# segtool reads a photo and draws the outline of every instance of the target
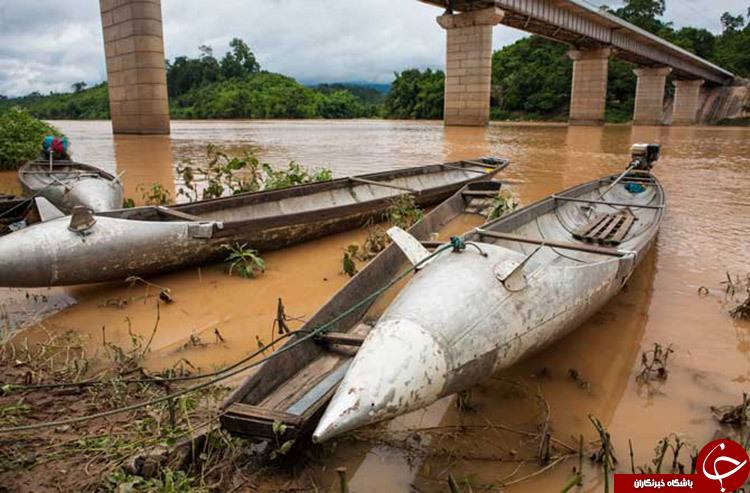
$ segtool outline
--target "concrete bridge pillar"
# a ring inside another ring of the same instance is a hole
[[[675,89],[673,116],[672,120],[674,125],[681,125],[686,126],[695,125],[700,103],[700,90],[704,82],[701,78],[697,80],[676,80],[673,82]]]
[[[100,0],[100,6],[105,47],[111,119],[114,133],[133,134],[167,134],[171,131],[168,107],[161,9],[161,0]]]
[[[608,64],[612,49],[604,48],[596,50],[570,50],[567,55],[573,60],[573,74],[569,123],[575,125],[604,125],[608,71]]]
[[[444,125],[482,126],[487,125],[489,118],[491,79],[492,43],[492,27],[503,19],[504,12],[497,8],[489,8],[456,14],[447,13],[437,18],[437,23],[447,31],[445,95],[444,106]]]
[[[643,68],[635,69],[634,72],[637,76],[637,82],[634,113],[633,124],[638,125],[662,125],[664,117],[664,95],[666,78],[672,69],[668,67],[659,67],[657,68]]]

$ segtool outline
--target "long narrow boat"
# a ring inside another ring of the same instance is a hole
[[[309,434],[351,362],[357,347],[375,323],[387,301],[396,289],[395,285],[379,298],[363,305],[338,321],[334,329],[319,341],[310,339],[301,341],[294,334],[286,344],[286,349],[265,363],[224,402],[221,424],[232,433],[243,436],[274,438],[273,423],[279,421],[286,425],[285,440],[294,438],[301,433]],[[468,184],[427,214],[408,231],[419,240],[431,241],[435,236],[444,239],[484,222],[493,209],[501,184],[497,181],[483,181]],[[407,258],[396,244],[392,243],[364,267],[301,327],[299,334],[328,322],[373,292],[387,286],[400,272],[409,267]]]
[[[72,216],[53,218],[0,238],[0,286],[18,286],[22,287],[68,285],[122,279],[132,275],[145,276],[220,259],[227,255],[224,245],[246,244],[246,248],[269,251],[363,225],[368,219],[380,217],[399,195],[412,194],[418,206],[429,206],[444,200],[465,184],[490,178],[507,166],[507,160],[482,159],[416,167],[339,179],[274,190],[244,194],[169,207],[143,207],[92,214],[81,208],[75,210]]]
[[[633,160],[624,174],[582,184],[512,213],[465,235],[466,249],[457,253],[443,249],[412,278],[369,332],[315,430],[313,440],[323,441],[359,427],[427,406],[439,398],[471,388],[480,380],[563,337],[612,298],[623,286],[655,240],[662,220],[666,201],[663,187],[649,171],[658,156],[658,145],[635,145]],[[420,258],[429,258],[425,250]]]
[[[82,206],[94,212],[104,212],[121,208],[123,204],[123,188],[118,178],[113,175],[93,166],[66,160],[59,160],[50,162],[43,160],[37,160],[23,165],[18,171],[19,179],[24,189],[25,193],[31,196],[41,196],[45,198],[62,211],[69,214],[77,206]]]

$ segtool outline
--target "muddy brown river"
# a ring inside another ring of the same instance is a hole
[[[482,486],[521,479],[539,469],[535,462],[537,441],[506,428],[534,433],[542,422],[544,410],[537,393],[549,404],[552,436],[576,449],[580,433],[588,443],[597,436],[586,414],[593,413],[609,428],[619,460],[618,471],[629,472],[629,440],[633,446],[636,466],[651,462],[658,439],[675,432],[701,447],[718,429],[708,406],[738,404],[750,381],[750,323],[731,319],[727,310],[739,303],[724,294],[726,273],[743,277],[750,273],[748,237],[750,224],[750,129],[606,126],[602,128],[555,125],[492,125],[488,128],[445,128],[438,122],[334,121],[173,122],[172,136],[111,136],[109,122],[54,122],[72,140],[75,159],[124,174],[126,195],[140,201],[139,186],[159,182],[173,194],[177,191],[175,163],[188,158],[199,163],[209,142],[232,154],[251,147],[267,162],[279,165],[293,159],[307,166],[329,166],[337,176],[491,155],[510,158],[513,165],[502,176],[523,206],[569,186],[624,169],[632,142],[662,143],[662,158],[655,170],[667,191],[668,211],[656,244],[619,295],[565,339],[502,374],[479,384],[471,394],[469,409],[459,411],[454,396],[328,447],[315,470],[316,483],[328,487],[336,483],[335,467],[346,466],[352,492],[407,491],[446,491],[447,472],[477,492]],[[262,277],[249,280],[225,275],[220,264],[149,278],[148,282],[170,288],[176,302],[162,306],[147,365],[154,370],[184,364],[205,370],[235,361],[270,341],[277,300],[281,296],[290,316],[306,318],[348,280],[341,270],[342,248],[364,237],[364,231],[354,231],[264,255],[269,270]],[[102,353],[102,338],[127,347],[131,332],[150,338],[157,320],[155,287],[110,283],[68,288],[0,291],[0,324],[6,337],[13,331],[32,342],[48,331],[78,331],[92,356]],[[555,466],[503,491],[559,491],[570,479],[576,458],[557,462]],[[656,343],[672,347],[666,380],[644,384],[635,379],[641,368],[641,353]],[[603,483],[600,470],[586,465],[583,491],[602,491]],[[1,173],[0,192],[18,192],[14,173]],[[572,368],[580,375],[578,384],[568,374]],[[698,295],[701,285],[709,289],[708,295]]]

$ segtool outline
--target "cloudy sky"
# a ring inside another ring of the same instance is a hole
[[[241,37],[249,44],[265,69],[290,75],[305,83],[342,81],[391,82],[394,71],[412,67],[443,67],[444,35],[434,20],[441,10],[413,0],[328,0],[315,2],[302,0],[162,0],[166,54],[169,59],[177,55],[197,55],[199,44],[213,45],[215,53],[224,54],[232,37]],[[0,94],[17,95],[35,91],[69,91],[72,83],[78,81],[94,83],[104,80],[106,75],[98,0],[0,0]],[[720,32],[719,16],[725,11],[745,14],[749,0],[667,0],[667,18],[678,26],[693,25]],[[495,48],[518,40],[524,33],[500,25],[494,29]],[[616,5],[618,1],[592,0],[597,6],[605,3]]]

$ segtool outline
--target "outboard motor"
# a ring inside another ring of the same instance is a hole
[[[629,168],[633,168],[635,170],[645,171],[647,172],[651,170],[660,157],[660,144],[635,143],[631,148],[631,157],[632,159]]]

